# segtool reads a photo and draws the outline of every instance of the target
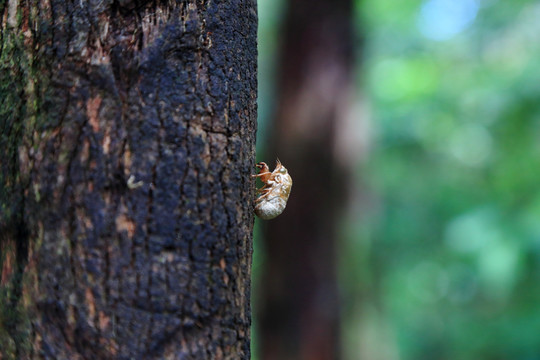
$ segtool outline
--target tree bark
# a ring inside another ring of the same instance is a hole
[[[262,285],[260,326],[262,359],[269,360],[303,359],[308,360],[332,360],[340,358],[340,306],[337,281],[336,247],[338,243],[340,214],[343,214],[350,174],[350,161],[341,149],[350,150],[346,139],[354,85],[353,68],[352,2],[348,0],[290,0],[287,4],[278,74],[276,122],[273,149],[293,178],[294,184],[287,208],[281,216],[268,225],[265,234],[266,259]]]
[[[0,0],[0,148],[3,153],[0,176],[0,358],[93,359],[250,359],[250,287],[254,186],[252,179],[256,122],[256,4],[253,0],[209,1],[132,1],[124,0],[74,1]]]

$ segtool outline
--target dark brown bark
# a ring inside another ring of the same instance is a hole
[[[263,283],[260,327],[262,358],[266,360],[306,359],[305,360],[339,359],[340,336],[339,313],[339,299],[337,283],[336,254],[339,221],[346,193],[348,173],[347,161],[338,150],[341,145],[340,135],[349,112],[353,86],[352,63],[352,2],[348,0],[289,0],[280,62],[274,151],[292,176],[294,184],[288,206],[282,215],[267,226],[265,246],[267,250]]]
[[[250,359],[250,286],[254,185],[250,177],[253,169],[256,122],[256,4],[252,0],[212,1],[74,1],[0,0],[0,148],[2,152],[0,179],[0,358],[94,359]]]

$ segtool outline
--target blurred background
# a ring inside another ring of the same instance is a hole
[[[327,359],[404,360],[533,360],[540,359],[540,2],[528,0],[259,0],[259,120],[257,160],[272,163],[277,156],[291,173],[294,183],[288,207],[279,218],[266,222],[257,220],[253,272],[253,358],[257,360],[323,360]]]

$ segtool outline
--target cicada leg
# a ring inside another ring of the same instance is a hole
[[[264,187],[259,189],[256,191],[262,195],[259,195],[257,199],[258,201],[263,199],[268,196],[271,192],[272,189],[270,187],[266,187],[266,186]]]
[[[266,184],[270,179],[272,173],[271,173],[267,164],[263,162],[261,162],[256,164],[256,167],[259,168],[259,173],[250,176],[255,177],[260,177],[262,182]]]

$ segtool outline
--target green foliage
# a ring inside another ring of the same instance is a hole
[[[358,183],[364,203],[353,207],[360,210],[342,223],[343,243],[339,252],[341,285],[343,296],[343,353],[347,360],[421,360],[446,359],[451,360],[540,359],[540,187],[540,54],[540,5],[532,0],[502,1],[498,0],[356,0],[355,24],[367,43],[359,63],[362,81],[371,108],[372,144],[367,163],[359,165],[362,178]],[[260,26],[261,120],[266,120],[272,103],[270,87],[276,37],[276,4],[260,0]]]
[[[363,352],[382,358],[417,359],[540,359],[540,292],[537,285],[540,280],[540,66],[537,60],[540,55],[540,6],[534,1],[484,1],[476,3],[478,12],[473,21],[444,39],[436,40],[421,26],[424,1],[363,0],[359,20],[365,22],[368,42],[364,74],[373,112],[373,147],[364,170],[377,204],[370,213],[362,215],[364,227],[347,237],[369,245],[370,261],[361,253],[355,260],[348,249],[343,272],[355,261],[365,264],[360,271],[371,275],[372,283],[348,284],[361,293],[371,292],[373,299],[364,300],[364,307],[375,306],[378,317],[363,317],[364,328],[385,326]],[[346,331],[354,331],[355,326],[348,321]]]

